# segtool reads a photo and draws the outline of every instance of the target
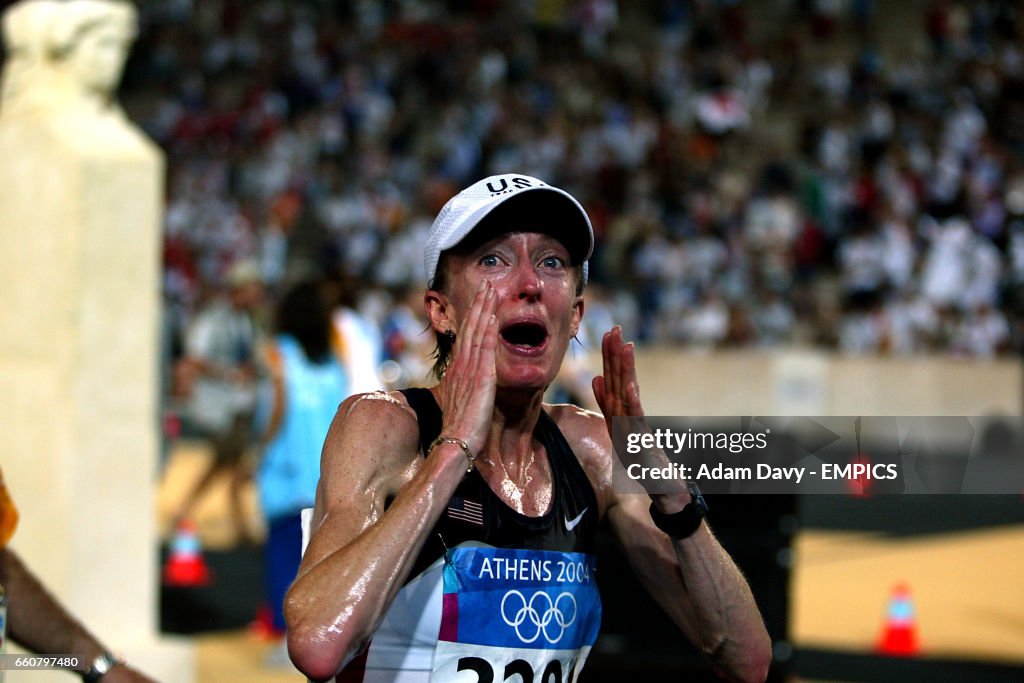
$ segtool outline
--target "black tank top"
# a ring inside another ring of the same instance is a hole
[[[533,435],[545,448],[552,474],[554,502],[547,514],[537,517],[526,516],[512,509],[494,493],[475,469],[463,478],[426,542],[410,575],[414,577],[444,554],[445,548],[451,548],[465,541],[477,541],[497,547],[591,553],[595,552],[595,537],[599,526],[597,500],[592,486],[577,458],[552,418],[542,410]],[[407,389],[401,391],[415,412],[419,423],[421,449],[425,456],[429,446],[439,434],[442,424],[442,412],[429,389]]]

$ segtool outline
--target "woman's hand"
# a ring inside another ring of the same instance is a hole
[[[594,378],[592,383],[594,394],[604,416],[609,436],[619,462],[625,469],[637,464],[643,467],[659,467],[668,464],[668,459],[662,449],[645,449],[636,454],[626,447],[625,439],[632,434],[644,434],[650,431],[644,418],[644,411],[640,400],[635,368],[634,345],[623,341],[621,327],[617,326],[604,335],[602,343],[604,374]],[[639,483],[649,494],[664,493],[664,482],[658,480],[659,486],[652,487],[646,479]]]
[[[494,407],[496,384],[495,354],[497,343],[497,323],[496,319],[497,295],[490,283],[484,280],[478,290],[464,322],[457,331],[452,351],[452,358],[438,387],[438,401],[443,414],[442,436],[458,438],[466,442],[474,456],[480,453],[487,440]]]
[[[634,346],[632,342],[624,343],[621,326],[616,326],[605,334],[602,341],[603,375],[595,377],[592,382],[592,386],[596,400],[604,416],[610,436],[612,432],[612,417],[633,417],[642,418],[644,414],[640,399],[635,367]]]

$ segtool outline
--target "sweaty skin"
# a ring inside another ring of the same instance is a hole
[[[433,394],[444,413],[441,434],[463,440],[477,456],[474,465],[494,492],[511,507],[531,516],[543,515],[552,505],[552,475],[543,446],[532,437],[541,408],[547,410],[565,436],[595,489],[599,514],[621,546],[643,585],[727,680],[764,681],[770,661],[770,642],[748,587],[705,523],[689,539],[672,540],[655,527],[647,510],[652,500],[644,494],[617,494],[612,488],[613,450],[608,432],[612,416],[642,416],[632,344],[625,343],[618,326],[604,336],[602,346],[604,372],[594,380],[594,392],[604,416],[569,405],[543,405],[543,392],[556,375],[569,342],[578,329],[584,307],[564,245],[541,233],[513,232],[494,239],[466,254],[450,254],[448,287],[425,294],[425,309],[435,332],[456,331],[451,363]],[[285,604],[290,655],[300,670],[314,680],[328,680],[364,647],[406,579],[426,539],[467,470],[467,459],[460,446],[444,443],[421,455],[417,419],[401,393],[355,395],[343,403],[325,442],[311,540]],[[540,343],[518,344],[502,335],[509,326],[524,322],[544,328],[546,335]],[[656,505],[665,513],[680,511],[690,500],[686,491],[653,497]]]

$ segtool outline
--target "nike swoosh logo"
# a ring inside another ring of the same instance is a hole
[[[570,520],[563,517],[565,525],[567,531],[571,531],[578,525],[589,508],[587,507],[581,512],[574,519]]]

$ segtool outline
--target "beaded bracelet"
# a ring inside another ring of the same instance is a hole
[[[434,448],[440,444],[447,443],[454,444],[460,446],[468,460],[467,473],[472,472],[474,466],[474,462],[477,456],[471,452],[467,443],[460,439],[452,437],[438,436],[430,445],[427,452],[429,454]]]

